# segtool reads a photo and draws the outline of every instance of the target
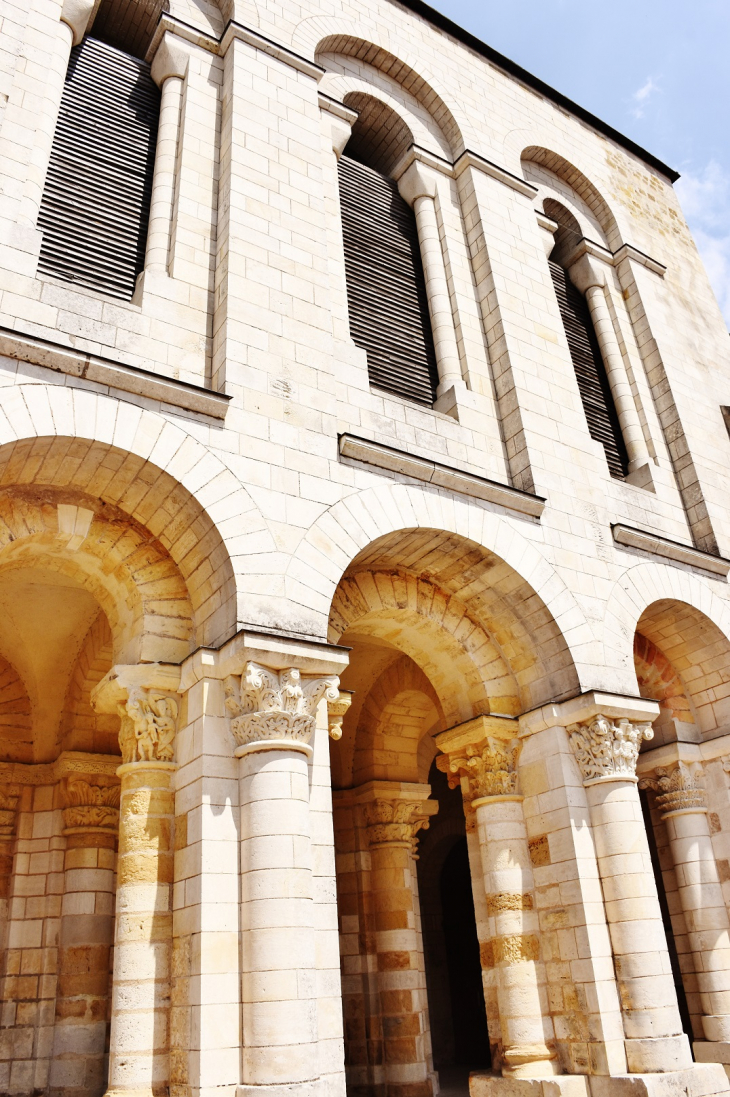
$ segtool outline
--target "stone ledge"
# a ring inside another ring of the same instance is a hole
[[[469,472],[457,470],[428,459],[348,434],[341,434],[339,438],[339,456],[360,461],[373,466],[406,475],[418,480],[476,498],[491,502],[516,512],[536,518],[541,516],[546,500],[541,497],[492,481]]]
[[[660,536],[619,524],[611,524],[614,543],[642,550],[671,560],[677,563],[686,564],[725,578],[730,570],[730,561],[702,550],[675,542]]]
[[[96,356],[89,353],[6,328],[0,328],[0,354],[18,361],[46,368],[73,377],[81,378],[122,391],[153,399],[191,411],[201,413],[221,420],[225,418],[230,397],[184,382],[162,376],[140,368]]]

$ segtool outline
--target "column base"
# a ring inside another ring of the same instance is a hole
[[[296,1083],[262,1084],[244,1084],[236,1087],[236,1097],[315,1097],[319,1087],[319,1079]]]
[[[689,1069],[662,1073],[625,1074],[612,1077],[592,1075],[564,1075],[538,1079],[522,1079],[483,1072],[472,1072],[469,1081],[470,1097],[710,1097],[730,1095],[730,1081],[722,1065],[718,1063],[695,1063]]]
[[[720,1041],[695,1041],[692,1046],[695,1059],[698,1063],[708,1063],[721,1064],[730,1078],[730,1042]]]
[[[684,1034],[674,1036],[647,1038],[625,1039],[624,1043],[626,1052],[628,1071],[632,1074],[664,1073],[674,1071],[680,1071],[691,1068],[693,1061],[688,1037]]]

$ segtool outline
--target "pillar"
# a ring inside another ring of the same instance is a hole
[[[655,1073],[686,1068],[693,1064],[688,1039],[683,1033],[639,797],[635,772],[640,743],[654,735],[649,720],[657,714],[655,702],[627,701],[597,694],[565,703],[565,710],[584,708],[585,715],[575,722],[568,722],[566,730],[586,789],[597,859],[620,994],[628,1068],[631,1073]]]
[[[442,398],[451,389],[465,388],[461,367],[436,211],[437,187],[435,173],[415,160],[397,180],[400,193],[405,200],[414,209],[424,273],[439,380],[436,397]]]
[[[434,1086],[425,980],[422,958],[422,947],[416,919],[414,857],[416,853],[418,831],[428,826],[429,818],[438,811],[438,803],[429,799],[431,786],[404,782],[372,781],[356,790],[355,801],[361,804],[370,854],[370,895],[376,959],[379,1015],[382,1033],[385,1097],[431,1097]]]
[[[450,772],[462,778],[462,790],[475,811],[491,936],[491,957],[497,972],[497,991],[502,1044],[500,1052],[502,1075],[521,1078],[541,1078],[559,1074],[552,1023],[547,1008],[544,964],[540,954],[539,927],[535,908],[533,872],[516,770],[520,749],[515,722],[505,717],[483,716],[436,736],[437,746],[448,756]]]
[[[606,275],[600,260],[584,251],[567,267],[569,276],[576,286],[585,296],[606,371],[629,460],[629,474],[634,473],[648,465],[649,457],[643,430],[621,351],[616,336],[608,305]]]
[[[105,1092],[107,1075],[106,1046],[108,1006],[110,983],[110,954],[113,941],[116,848],[119,811],[120,787],[116,778],[90,774],[77,774],[62,779],[63,822],[66,845],[64,860],[64,889],[58,947],[58,976],[52,1061],[50,1070],[49,1091],[57,1095],[82,1092],[92,1097],[98,1097]]]
[[[92,703],[97,711],[117,710],[121,720],[119,741],[123,760],[116,773],[121,779],[113,981],[109,1063],[108,1097],[119,1094],[149,1097],[166,1091],[170,1080],[169,1023],[172,937],[172,912],[175,737],[178,713],[179,668],[156,664],[113,668],[92,692]]]
[[[730,922],[724,901],[709,830],[706,794],[702,782],[702,768],[698,765],[692,768],[680,759],[675,765],[657,767],[653,775],[643,776],[638,784],[656,791],[656,806],[666,827],[677,879],[678,890],[694,962],[702,1011],[702,1024],[706,1041],[730,1043]],[[701,1051],[704,1061],[713,1061],[711,1047]]]
[[[241,676],[230,676],[226,681],[227,706],[239,764],[241,860],[241,945],[243,1048],[241,1097],[265,1087],[271,1096],[313,1093],[319,1078],[314,908],[309,771],[317,705],[325,697],[334,701],[339,695],[337,676],[304,677],[296,667],[269,668],[249,660]]]
[[[145,270],[167,273],[175,193],[178,146],[180,133],[184,83],[190,57],[183,45],[169,30],[164,35],[152,61],[151,76],[161,89],[160,114],[150,204],[149,222],[145,260]]]

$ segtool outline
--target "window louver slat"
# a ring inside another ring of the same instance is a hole
[[[38,223],[43,232],[39,271],[129,301],[144,262],[159,111],[160,92],[149,75],[149,65],[93,38],[89,38],[72,50]]]
[[[603,444],[610,473],[614,478],[625,479],[628,469],[628,459],[608,380],[587,303],[582,295],[572,283],[563,267],[557,263],[548,261],[591,438]]]
[[[394,183],[374,170],[343,155],[339,162],[339,177],[351,335],[355,343],[367,352],[369,377],[373,385],[428,406],[434,403],[438,379],[425,286],[414,214],[399,194]]]

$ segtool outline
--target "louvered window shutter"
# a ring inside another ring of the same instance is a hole
[[[355,343],[367,352],[369,377],[373,385],[426,405],[433,405],[438,378],[423,271],[414,213],[400,195],[394,182],[372,169],[343,155],[339,162],[339,177],[351,335]]]
[[[48,274],[128,301],[132,296],[137,276],[143,269],[159,111],[160,93],[150,76],[149,64],[89,37],[71,53],[38,223],[43,232],[39,269]]]
[[[591,438],[602,443],[611,475],[620,479],[626,478],[628,469],[628,459],[606,372],[587,303],[583,296],[571,282],[564,268],[557,263],[548,261]]]

